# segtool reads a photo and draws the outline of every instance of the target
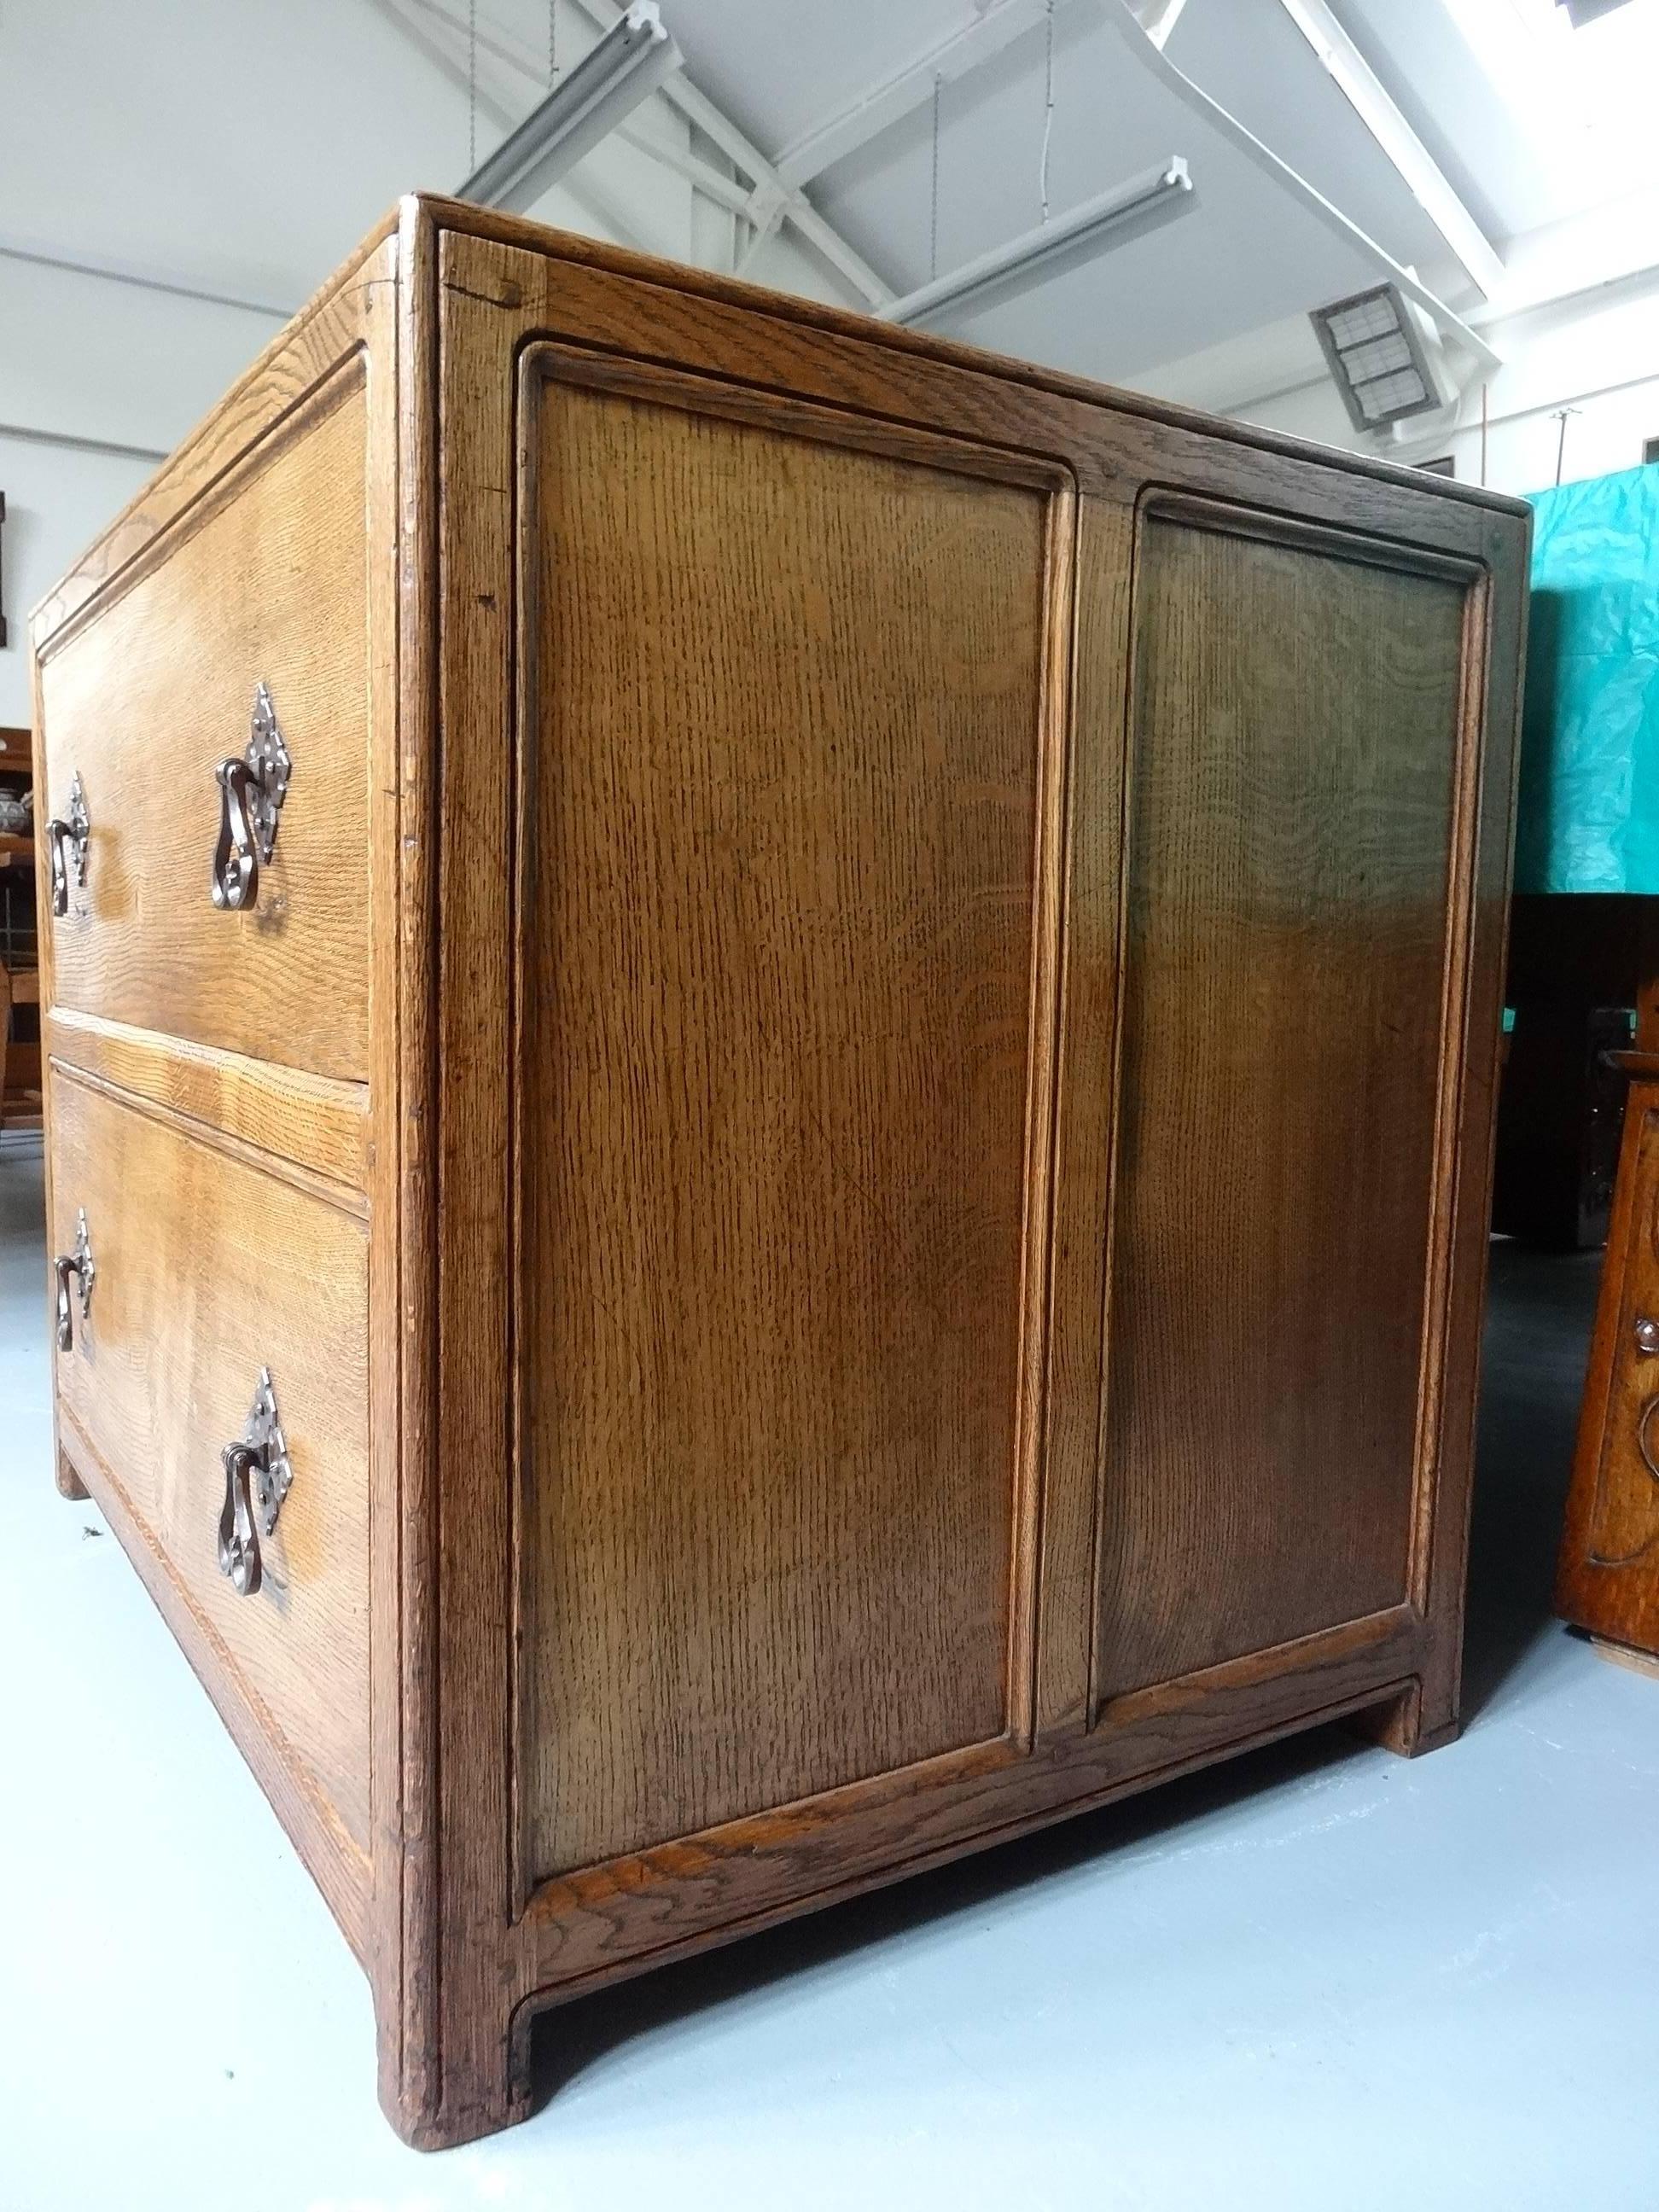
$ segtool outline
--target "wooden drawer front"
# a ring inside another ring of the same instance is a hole
[[[61,1409],[89,1443],[252,1710],[304,1790],[362,1851],[368,1846],[368,1563],[366,1392],[367,1232],[358,1219],[59,1071],[52,1085],[52,1251],[71,1253],[83,1210],[95,1269],[85,1316],[72,1297],[73,1347],[56,1356]],[[240,1596],[217,1567],[217,1527],[226,1486],[221,1449],[241,1437],[263,1368],[272,1378],[294,1476],[274,1534],[262,1542],[263,1582],[256,1595]]]
[[[361,1080],[367,1072],[367,738],[368,707],[365,504],[366,387],[355,365],[336,380],[161,544],[161,554],[46,648],[40,671],[47,812],[66,819],[78,775],[89,826],[84,872],[52,935],[55,1004],[331,1076]],[[256,902],[242,912],[216,910],[210,890],[222,811],[216,764],[246,751],[259,684],[265,686],[293,765],[270,864],[260,868]]]

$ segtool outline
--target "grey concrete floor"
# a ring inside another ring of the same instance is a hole
[[[51,1482],[39,1158],[0,1145],[0,1711],[8,1758],[0,1812],[0,2211],[451,2212],[451,2208],[1216,2208],[1222,2212],[1659,2208],[1658,1683],[1607,1665],[1547,1617],[1549,1579],[1596,1269],[1498,1248],[1483,1422],[1470,1634],[1471,1726],[1460,1745],[1409,1765],[1328,1730],[596,1999],[550,2020],[538,2059],[554,2097],[529,2124],[486,2143],[425,2159],[398,2144],[374,2106],[372,2012],[358,1970],[201,1692],[93,1509],[59,1500]]]

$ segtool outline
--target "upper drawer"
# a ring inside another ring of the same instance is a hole
[[[45,776],[41,815],[69,819],[76,777],[85,802],[84,869],[66,866],[69,911],[52,924],[53,1003],[337,1078],[364,1079],[368,1048],[368,747],[369,693],[365,386],[355,361],[267,440],[125,577],[46,647],[40,672]],[[246,756],[262,685],[292,763],[269,863],[260,865],[254,902],[238,912],[216,907],[210,892],[224,808],[218,765]]]

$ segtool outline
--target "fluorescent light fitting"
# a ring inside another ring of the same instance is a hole
[[[461,185],[457,197],[473,204],[520,213],[535,203],[591,149],[611,131],[683,62],[680,52],[661,20],[655,0],[634,0],[623,15]]]
[[[1119,185],[1082,202],[1064,214],[969,261],[958,269],[880,308],[880,318],[908,325],[933,317],[946,309],[981,305],[1016,292],[1096,251],[1123,242],[1179,215],[1194,204],[1194,188],[1186,159],[1172,155],[1167,161]]]
[[[1383,429],[1395,422],[1438,409],[1447,403],[1439,389],[1411,307],[1395,284],[1388,282],[1312,312],[1310,316],[1328,368],[1356,430]]]

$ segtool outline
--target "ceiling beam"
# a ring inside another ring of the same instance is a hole
[[[981,15],[915,57],[890,76],[869,87],[840,111],[794,141],[775,157],[779,178],[793,188],[803,185],[932,99],[935,84],[955,82],[992,59],[1013,40],[1045,21],[1049,0],[992,0]]]
[[[1129,0],[1132,9],[1149,39],[1161,50],[1167,43],[1184,9],[1186,0]]]
[[[1504,263],[1492,242],[1324,0],[1279,0],[1282,7],[1484,297],[1491,299],[1504,277]]]
[[[750,182],[747,189],[695,155],[629,125],[617,134],[631,146],[685,177],[697,191],[769,234],[786,220],[861,300],[874,308],[894,297],[892,288],[817,211],[799,189],[786,185],[769,160],[680,70],[658,88],[659,96]],[[466,89],[464,58],[470,31],[468,20],[440,0],[369,0],[447,76]],[[545,55],[481,22],[476,31],[477,47],[544,91]],[[601,33],[613,26],[623,11],[608,0],[573,0],[578,13]],[[478,105],[505,131],[518,118],[479,86]],[[608,222],[616,220],[608,206],[599,208]]]
[[[811,204],[798,184],[785,178],[776,166],[680,70],[659,88],[660,96],[751,181],[765,210],[774,193],[782,197],[784,217],[825,262],[871,307],[880,307],[894,296],[893,289]],[[610,28],[623,11],[610,0],[574,0],[580,11],[600,29]]]
[[[1178,68],[1147,35],[1127,0],[1106,0],[1106,19],[1167,88],[1315,216],[1326,228],[1359,252],[1429,315],[1443,336],[1452,338],[1486,368],[1497,368],[1500,357],[1474,328],[1307,179]]]

